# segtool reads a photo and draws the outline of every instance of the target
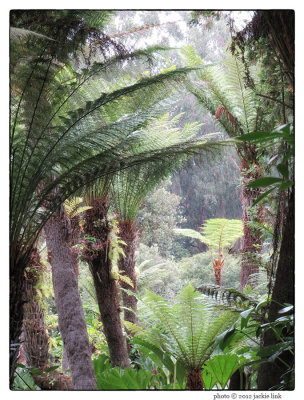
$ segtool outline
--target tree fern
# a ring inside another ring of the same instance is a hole
[[[143,299],[144,310],[148,309],[148,314],[145,314],[145,324],[149,326],[144,331],[137,334],[152,342],[160,345],[163,349],[171,354],[185,366],[187,370],[195,369],[199,370],[207,359],[209,358],[215,347],[215,338],[233,324],[238,319],[239,315],[231,310],[218,310],[208,302],[206,302],[206,298],[190,286],[188,286],[178,295],[176,303],[174,306],[169,305],[164,299],[151,292],[147,291]]]
[[[240,238],[243,234],[243,224],[241,220],[229,220],[222,218],[215,219],[211,219],[207,220],[202,228],[202,234],[196,231],[189,229],[174,229],[175,233],[179,234],[199,240],[207,245],[211,253],[216,285],[221,285],[222,280],[221,276],[221,272],[224,265],[225,256],[224,255],[224,251],[233,246],[236,240]]]
[[[256,126],[258,101],[253,90],[244,86],[244,80],[245,72],[243,64],[229,53],[226,53],[226,58],[222,64],[214,65],[210,65],[206,64],[204,69],[200,72],[196,73],[195,77],[189,85],[189,89],[195,96],[200,104],[210,112],[223,127],[231,138],[239,134],[251,132],[260,128]],[[183,53],[184,59],[188,65],[198,65],[200,61],[192,50],[187,49]]]

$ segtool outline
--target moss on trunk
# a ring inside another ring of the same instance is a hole
[[[105,199],[94,199],[91,203],[92,208],[85,212],[85,220],[83,228],[86,236],[86,247],[83,254],[90,268],[93,279],[102,322],[109,349],[112,366],[118,366],[122,368],[127,368],[130,364],[128,356],[126,341],[123,333],[120,315],[121,310],[119,304],[117,284],[111,273],[111,261],[109,258],[109,241],[110,227],[107,218],[108,207]]]
[[[131,221],[119,221],[119,235],[122,240],[127,244],[124,248],[125,257],[121,256],[118,265],[119,270],[122,275],[126,275],[132,281],[133,287],[126,282],[122,281],[120,283],[121,287],[130,291],[137,292],[137,286],[136,288],[137,279],[135,269],[135,243],[137,235],[135,223]],[[138,320],[135,313],[137,310],[137,300],[135,296],[130,295],[123,291],[122,292],[123,304],[127,309],[124,309],[124,319],[134,324],[138,324]],[[135,312],[129,311],[128,309],[132,310]]]
[[[243,178],[241,196],[241,201],[243,216],[242,216],[244,228],[244,234],[242,240],[242,260],[240,282],[240,287],[242,291],[248,283],[252,287],[256,286],[256,279],[251,276],[259,272],[259,253],[261,252],[262,242],[262,238],[259,231],[254,231],[250,225],[252,221],[252,217],[250,216],[249,209],[260,194],[260,189],[247,188],[246,185],[260,177],[259,167],[257,161],[255,161],[255,170],[251,172],[249,163],[243,159],[241,160],[242,180]],[[255,217],[259,223],[263,223],[263,209],[260,205]]]

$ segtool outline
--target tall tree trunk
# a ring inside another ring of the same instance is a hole
[[[85,234],[90,238],[86,240],[86,248],[84,252],[84,256],[90,268],[94,283],[102,323],[109,349],[112,366],[117,366],[124,368],[130,366],[127,349],[126,341],[123,334],[122,326],[120,316],[121,309],[119,304],[118,293],[116,282],[112,275],[111,267],[112,267],[109,257],[109,251],[110,241],[109,237],[111,229],[107,219],[108,206],[106,200],[100,199],[94,199],[90,205],[93,207],[85,212],[85,222],[83,227]]]
[[[71,371],[72,379],[75,390],[97,390],[97,385],[95,375],[91,358],[91,354],[85,319],[79,292],[78,289],[77,277],[75,273],[73,255],[70,248],[69,241],[69,222],[62,207],[49,220],[44,227],[50,262],[52,266],[52,274],[55,297],[55,301],[58,315],[59,329],[61,333]]]
[[[272,300],[270,304],[268,318],[270,323],[279,317],[278,311],[282,308],[284,303],[294,304],[294,281],[295,251],[295,220],[294,209],[295,205],[294,192],[294,186],[289,199],[286,221],[283,230],[282,241],[280,250],[280,254],[276,274],[276,278],[272,294]],[[271,363],[261,364],[258,371],[258,377],[257,381],[259,390],[267,390],[280,383],[282,374],[286,371],[286,367],[279,359]],[[277,343],[277,340],[272,330],[268,330],[263,337],[263,346],[269,346]],[[279,356],[286,364],[293,365],[294,360],[292,355],[288,350]],[[294,388],[292,383],[288,391]]]
[[[121,239],[127,244],[124,248],[125,257],[121,256],[118,263],[118,267],[121,274],[126,275],[133,282],[133,287],[127,283],[123,281],[120,282],[121,287],[130,291],[137,292],[137,280],[135,270],[135,243],[137,235],[136,229],[135,222],[131,221],[119,221],[119,235]],[[130,295],[123,291],[122,290],[123,306],[129,308],[124,310],[124,319],[134,324],[138,324],[138,320],[135,313],[137,310],[137,300],[135,296]],[[128,309],[135,311],[133,312],[128,310]]]
[[[242,240],[242,258],[240,286],[242,291],[248,283],[252,287],[256,286],[256,279],[250,276],[259,272],[259,253],[261,252],[262,242],[261,234],[256,230],[254,231],[249,225],[252,220],[251,216],[249,214],[249,209],[260,194],[260,189],[255,189],[247,188],[246,185],[259,177],[260,177],[258,164],[256,162],[256,171],[252,172],[249,172],[249,163],[243,159],[241,161],[241,167],[243,180],[242,184],[241,201],[243,216],[244,234]],[[258,222],[263,222],[263,209],[259,206],[256,217]]]
[[[186,390],[203,390],[204,388],[202,378],[202,373],[201,369],[195,370],[197,369],[193,369],[186,372],[186,379],[187,377],[186,386]]]

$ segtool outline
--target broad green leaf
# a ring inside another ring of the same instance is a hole
[[[235,334],[235,324],[230,328],[228,329],[218,336],[217,337],[215,341],[215,344],[218,344],[221,350],[224,350],[227,344],[229,339]]]
[[[206,390],[210,390],[216,385],[217,381],[217,380],[214,374],[209,371],[208,369],[204,368],[203,367],[202,374],[202,378],[204,386],[204,387]]]
[[[239,359],[236,354],[225,354],[221,355],[216,355],[211,358],[204,364],[203,369],[209,372],[220,386],[223,389],[225,389],[229,379],[232,375],[240,366]]]
[[[274,177],[261,177],[263,178],[259,178],[247,185],[247,187],[253,188],[266,187],[279,182],[283,182],[284,181],[280,178]]]
[[[98,388],[101,390],[144,390],[150,388],[153,375],[150,371],[142,369],[136,370],[131,368],[127,368],[123,370],[117,367],[107,370],[99,377],[98,384]]]

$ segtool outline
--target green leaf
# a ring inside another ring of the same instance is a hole
[[[274,358],[273,358],[275,355],[275,358],[281,354],[283,352],[286,350],[291,348],[292,347],[292,343],[286,342],[281,342],[261,348],[257,353],[257,355],[264,358],[265,357],[269,357],[273,360]]]
[[[224,350],[225,346],[226,347],[229,340],[235,333],[235,323],[233,326],[225,331],[216,338],[215,344],[218,344],[221,350]]]
[[[236,354],[224,354],[222,355],[216,355],[204,363],[203,370],[208,371],[213,377],[212,381],[216,380],[216,382],[220,385],[222,389],[225,389],[229,379],[232,375],[240,366],[239,359]]]
[[[61,366],[57,365],[55,366],[53,366],[46,369],[45,372],[50,372],[55,370],[59,368]]]
[[[253,188],[266,187],[276,183],[284,181],[280,178],[274,177],[261,177],[263,178],[259,178],[247,185],[247,187]]]
[[[247,327],[248,322],[252,313],[255,309],[254,307],[253,307],[249,309],[244,311],[240,314],[241,318],[241,329]]]
[[[285,179],[288,179],[288,165],[284,163],[284,164],[282,163],[277,165],[277,169]]]
[[[142,369],[136,370],[131,368],[127,368],[123,370],[117,367],[107,370],[99,377],[98,384],[98,388],[101,390],[141,390],[150,389],[153,375],[150,371]]]
[[[16,367],[19,368],[17,367],[22,368],[26,368],[26,366],[24,364],[16,363]]]
[[[272,188],[266,192],[264,193],[255,200],[252,205],[253,207],[265,198],[274,190],[275,190],[276,187],[274,187]]]
[[[274,139],[282,137],[283,136],[279,133],[266,132],[262,131],[256,131],[258,132],[254,132],[242,135],[237,137],[236,140],[239,140],[243,142],[253,142],[257,144],[260,143],[264,143]]]
[[[282,309],[278,311],[278,313],[283,314],[288,312],[292,310],[293,310],[294,306],[292,305],[288,305]]]
[[[38,375],[42,375],[43,371],[39,369],[35,368],[30,368],[29,371],[33,374]]]
[[[279,190],[284,190],[288,188],[293,186],[294,184],[294,182],[289,180],[283,183],[279,186]]]
[[[111,364],[107,355],[103,354],[101,354],[97,358],[93,360],[93,365],[96,378],[97,382],[98,389],[101,389],[99,383],[100,378],[103,372],[109,369],[111,369]]]
[[[217,382],[217,379],[214,374],[207,369],[208,368],[203,368],[202,373],[202,378],[204,386],[204,387],[206,390],[210,390],[214,387]]]

